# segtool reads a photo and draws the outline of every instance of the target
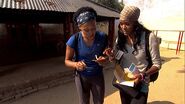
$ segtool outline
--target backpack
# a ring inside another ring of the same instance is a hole
[[[151,68],[153,64],[152,61],[151,56],[149,50],[149,39],[150,33],[146,34],[145,35],[145,49],[148,63],[147,70]],[[159,75],[159,71],[156,72],[151,75],[150,76],[150,82],[152,82],[156,81]]]

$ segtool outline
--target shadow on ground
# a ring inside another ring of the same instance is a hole
[[[185,65],[183,66],[181,66],[183,67],[178,70],[177,69],[177,73],[185,73]]]
[[[117,90],[118,92],[118,89],[114,87],[113,88],[112,81],[114,76],[113,73],[113,69],[109,69],[105,71],[104,71],[105,85],[105,97],[106,97],[116,92]]]
[[[179,57],[161,57],[162,63],[163,64],[167,62],[172,60],[173,59],[179,59]]]
[[[175,103],[168,101],[155,101],[147,103],[148,104],[175,104]]]
[[[178,57],[161,57],[162,63],[163,64],[174,59],[181,59]],[[185,66],[184,67],[183,65],[181,69],[177,70],[177,73],[185,73]]]
[[[5,69],[1,69],[0,72],[0,77],[2,77],[8,75],[12,73],[16,73],[19,68],[19,66],[12,66],[14,67],[9,67]]]

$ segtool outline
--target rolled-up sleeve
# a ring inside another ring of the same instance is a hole
[[[158,36],[156,36],[152,33],[151,32],[149,39],[149,49],[151,57],[153,63],[153,67],[154,66],[158,67],[158,69],[161,69],[161,63],[160,50],[159,51],[160,47],[159,49],[159,43],[157,37]]]

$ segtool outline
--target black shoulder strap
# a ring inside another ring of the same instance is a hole
[[[147,68],[147,69],[151,67],[152,66],[152,62],[151,57],[149,50],[149,38],[150,34],[145,33],[145,47],[147,62],[148,60],[149,64]]]
[[[77,61],[77,58],[76,58],[78,54],[78,44],[79,32],[78,32],[74,34],[75,36],[75,61]]]
[[[152,68],[153,63],[152,62],[151,56],[149,50],[149,39],[150,33],[146,34],[145,35],[145,43],[146,41],[145,45],[147,45],[145,47],[147,60],[148,62],[147,71],[151,66]],[[150,76],[150,82],[153,82],[157,80],[159,73],[160,72],[157,72],[151,75]]]
[[[105,46],[104,44],[104,49],[110,46],[109,39],[108,41],[108,36],[109,35],[105,34],[105,44],[104,42]]]

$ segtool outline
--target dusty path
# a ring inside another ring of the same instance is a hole
[[[162,68],[160,72],[160,75],[158,79],[155,83],[151,83],[150,87],[150,91],[148,100],[148,104],[185,104],[185,96],[184,92],[185,86],[184,81],[185,79],[184,74],[185,76],[184,61],[184,51],[183,51],[178,55],[175,54],[175,50],[169,50],[161,48],[161,54],[163,61],[164,59]],[[78,104],[78,100],[75,87],[74,82],[67,84],[52,88],[53,89],[44,90],[25,97],[9,104]],[[113,75],[112,74],[112,70],[107,70],[106,72],[105,70],[106,90],[105,103],[103,104],[121,104],[118,91],[113,87],[112,87],[111,83]]]
[[[151,83],[150,85],[150,89],[148,101],[148,104],[185,104],[185,67],[185,55],[184,51],[181,51],[180,54],[176,55],[175,50],[170,50],[162,48],[161,49],[161,55],[163,62],[162,69],[160,70],[160,74],[158,79],[155,83]],[[105,104],[121,104],[119,100],[119,95],[118,91],[110,95],[105,98]]]

